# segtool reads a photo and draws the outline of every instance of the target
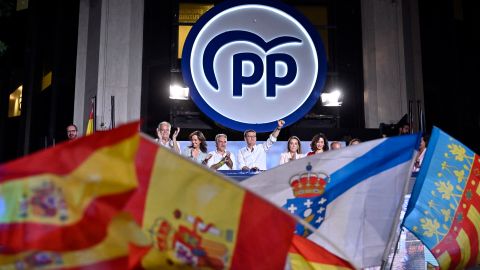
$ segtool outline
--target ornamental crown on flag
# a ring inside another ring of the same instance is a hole
[[[139,177],[140,187],[130,200],[126,208],[136,219],[152,242],[151,250],[142,258],[141,267],[147,269],[158,269],[164,267],[177,267],[184,265],[214,269],[283,269],[292,240],[295,220],[291,215],[213,171],[189,160],[163,147],[159,147],[154,141],[143,138],[140,143],[139,153],[137,157],[137,173]]]
[[[418,175],[406,213],[403,225],[428,247],[438,261],[441,269],[462,269],[477,265],[480,260],[480,185],[480,157],[458,141],[434,126],[421,168]]]
[[[138,184],[135,167],[135,160],[139,143],[138,123],[133,123],[114,130],[82,138],[62,144],[8,163],[0,165],[0,268],[15,269],[49,269],[85,267],[96,269],[114,265],[120,266],[129,265],[129,251],[131,246],[141,246],[147,243],[146,238],[137,233],[141,231],[131,217],[119,215]]]
[[[420,134],[413,134],[379,139],[292,161],[241,182],[242,185],[300,217],[316,229],[312,232],[309,227],[302,224],[297,225],[296,233],[304,236],[352,264],[356,269],[381,265],[384,254],[390,250],[389,245],[392,232],[399,219],[400,212],[411,171],[415,150],[419,146]]]
[[[159,145],[138,133],[138,122],[62,144],[0,166],[0,268],[85,269],[153,269],[177,267],[204,267],[214,269],[283,269],[293,236],[295,218],[287,212],[246,190],[234,182]]]

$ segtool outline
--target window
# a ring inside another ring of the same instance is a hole
[[[8,117],[16,117],[21,115],[22,103],[22,97],[23,85],[20,85],[17,89],[10,94],[9,99],[9,104]]]
[[[178,24],[179,22],[178,35],[178,59],[182,59],[182,52],[185,41],[188,34],[192,27],[201,16],[206,12],[213,7],[213,4],[204,4],[184,3],[180,3],[179,8],[179,19]]]

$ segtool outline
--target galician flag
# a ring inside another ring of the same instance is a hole
[[[480,157],[467,147],[438,128],[434,127],[419,174],[417,178],[407,210],[403,225],[409,230],[428,247],[439,263],[441,269],[463,269],[479,265],[480,259]]]
[[[309,226],[297,223],[296,234],[307,238],[350,263],[355,269],[381,265],[384,256],[387,252],[391,234],[398,222],[407,182],[410,177],[412,162],[419,139],[419,135],[405,135],[364,142],[360,144],[296,160],[257,175],[241,182],[242,185],[302,218]]]

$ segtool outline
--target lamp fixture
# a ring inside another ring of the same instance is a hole
[[[170,85],[170,93],[169,97],[170,99],[179,100],[188,100],[189,98],[189,88],[187,87],[183,87],[177,84],[174,84]]]
[[[329,93],[322,93],[321,96],[322,104],[323,106],[332,107],[337,107],[342,105],[342,101],[340,99],[342,98],[342,94],[340,90],[336,89]]]

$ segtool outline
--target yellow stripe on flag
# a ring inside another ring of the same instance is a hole
[[[66,175],[42,174],[18,179],[0,184],[0,198],[7,202],[19,202],[10,204],[0,212],[0,223],[10,223],[33,222],[56,225],[73,224],[83,217],[84,211],[89,204],[98,197],[123,193],[134,189],[137,185],[134,160],[139,141],[139,134],[116,144],[98,149],[72,172]],[[71,155],[60,158],[75,158],[75,152],[71,151]]]
[[[441,256],[436,257],[438,261],[441,268],[442,269],[449,269],[451,264],[451,257],[447,250],[445,252],[440,255]]]
[[[0,269],[20,269],[17,267],[22,266],[26,269],[35,269],[40,266],[43,269],[60,269],[88,266],[118,258],[129,256],[129,244],[134,244],[138,246],[146,246],[151,244],[146,236],[130,215],[122,213],[116,216],[109,225],[108,230],[108,235],[103,241],[96,245],[86,249],[74,251],[60,252],[38,251],[30,251],[12,255],[0,255]]]
[[[292,270],[348,270],[352,269],[348,267],[337,266],[314,262],[306,260],[302,255],[294,253],[289,253],[289,260],[291,267]]]
[[[461,256],[460,261],[457,267],[458,268],[459,266],[459,269],[464,269],[465,267],[468,263],[470,259],[471,253],[470,241],[468,236],[464,230],[465,229],[461,229],[456,239],[456,240],[458,244],[460,248],[461,246]]]
[[[91,106],[92,105],[87,124],[86,132],[85,135],[90,135],[94,133],[94,109],[95,103],[92,102]]]
[[[93,119],[89,119],[87,123],[86,135],[90,135],[94,133],[93,130]]]
[[[155,161],[147,196],[143,224],[144,229],[148,231],[153,239],[155,247],[147,254],[142,262],[143,268],[162,267],[168,267],[167,260],[177,265],[194,264],[191,260],[193,251],[207,254],[205,261],[194,263],[200,267],[213,265],[228,269],[231,264],[245,191],[204,168],[176,155],[165,149],[159,148]],[[252,248],[255,248],[255,239],[252,239]]]
[[[480,214],[473,204],[471,205],[467,214],[467,216],[471,221],[475,228],[479,245],[478,250],[480,250]],[[480,264],[480,258],[479,254],[476,254],[476,260],[477,264]]]

